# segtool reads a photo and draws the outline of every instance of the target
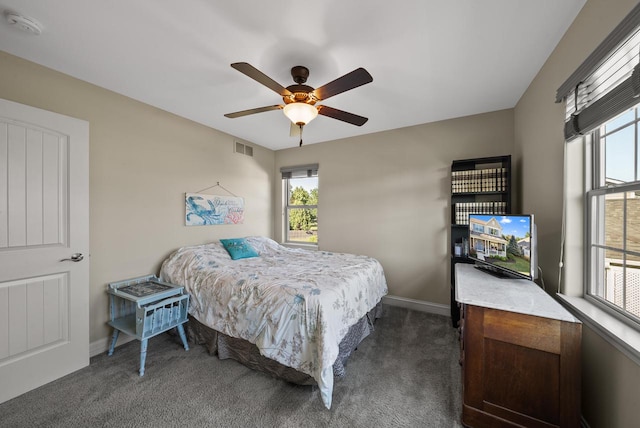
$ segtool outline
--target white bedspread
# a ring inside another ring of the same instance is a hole
[[[318,383],[324,404],[330,409],[333,389],[333,364],[338,355],[338,346],[350,327],[374,307],[388,291],[382,265],[377,260],[365,256],[287,248],[270,239],[250,236],[247,240],[261,256],[247,259],[232,260],[219,242],[199,246],[185,247],[173,253],[162,265],[161,277],[164,281],[185,286],[191,297],[190,314],[203,324],[230,336],[244,339],[257,345],[262,355],[312,376]]]

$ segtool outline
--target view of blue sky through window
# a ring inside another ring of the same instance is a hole
[[[635,151],[635,136],[637,125],[634,125],[636,110],[632,108],[605,125],[604,129],[605,139],[605,176],[607,180],[611,180],[617,182],[631,182],[637,180],[636,163],[636,159],[638,155]]]
[[[316,177],[310,177],[308,178],[299,178],[291,179],[292,186],[295,187],[299,186],[305,189],[305,190],[309,192],[313,189],[318,188],[318,178]]]

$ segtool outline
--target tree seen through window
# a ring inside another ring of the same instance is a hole
[[[317,215],[318,195],[317,178],[296,179],[289,179],[289,196],[287,202],[288,225],[287,229],[287,241],[296,242],[317,243],[318,231],[318,220]]]

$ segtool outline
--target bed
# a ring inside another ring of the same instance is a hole
[[[184,286],[191,296],[190,315],[195,321],[192,325],[209,329],[233,349],[235,344],[249,342],[265,360],[273,360],[278,364],[313,379],[317,383],[323,402],[328,409],[331,405],[334,376],[334,365],[342,367],[341,347],[346,349],[347,353],[366,336],[373,317],[379,316],[381,298],[388,292],[382,265],[372,257],[322,251],[312,251],[285,247],[266,237],[248,237],[241,240],[250,249],[255,250],[256,256],[233,260],[221,242],[181,248],[169,256],[162,264],[161,280]]]

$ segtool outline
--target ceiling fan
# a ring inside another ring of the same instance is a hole
[[[303,66],[294,66],[290,71],[295,84],[284,87],[251,65],[244,62],[230,64],[230,66],[279,94],[283,98],[284,105],[273,105],[230,113],[223,115],[229,118],[235,118],[268,111],[282,109],[286,117],[291,120],[292,124],[298,126],[300,131],[300,147],[302,143],[302,128],[319,114],[328,117],[359,126],[367,122],[368,118],[324,105],[316,105],[316,103],[373,81],[372,76],[363,68],[358,68],[316,89],[304,84],[309,76],[309,69]]]

